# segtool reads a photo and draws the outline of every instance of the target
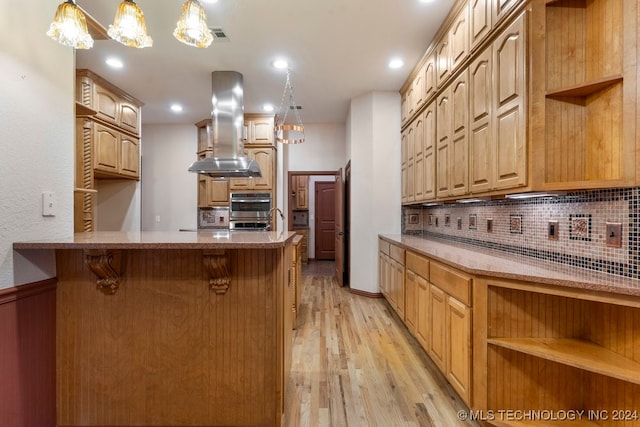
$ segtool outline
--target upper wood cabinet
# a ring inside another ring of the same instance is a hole
[[[244,114],[245,138],[245,144],[250,145],[275,145],[275,119],[273,115],[253,114]]]
[[[468,190],[468,101],[468,73],[466,69],[451,83],[451,97],[452,101],[451,116],[451,147],[449,165],[450,169],[449,173],[450,175],[451,195],[455,196],[467,194]]]
[[[638,137],[638,2],[633,0],[594,0],[582,2],[565,0],[546,1],[534,10],[537,31],[533,32],[533,110],[531,133],[539,138],[540,150],[536,151],[535,185],[545,189],[597,188],[634,186],[638,184],[640,141]]]
[[[422,201],[433,200],[436,196],[436,145],[437,141],[436,126],[436,104],[435,100],[428,104],[423,114],[424,121],[423,132],[423,157],[424,157],[421,174],[423,178],[422,188],[423,194]]]
[[[436,55],[433,50],[429,55],[425,63],[423,69],[424,79],[424,98],[426,102],[428,100],[435,95],[437,89],[436,68]]]
[[[488,36],[492,28],[492,12],[491,7],[494,1],[490,0],[469,0],[469,31],[470,51],[474,49],[486,36]]]
[[[469,12],[468,3],[466,3],[453,22],[449,30],[450,50],[450,64],[451,70],[458,68],[467,57],[469,50],[469,20],[468,16]]]
[[[436,188],[438,197],[448,197],[451,193],[451,179],[450,170],[452,137],[451,120],[452,101],[451,100],[451,87],[449,86],[438,96],[436,106],[437,110],[436,115],[437,122],[436,129]]]
[[[296,175],[292,177],[293,184],[292,188],[294,192],[294,209],[301,210],[309,210],[309,175]]]
[[[91,137],[91,156],[94,173],[94,177],[99,178],[120,178],[124,177],[139,178],[139,140],[136,138],[90,119],[82,118],[77,120],[83,121],[83,127],[89,130]]]
[[[502,19],[515,7],[520,4],[522,4],[522,0],[492,0],[493,6],[493,22],[498,23]]]
[[[494,149],[492,130],[493,109],[492,104],[493,93],[492,76],[492,48],[487,48],[475,59],[469,67],[469,115],[470,125],[469,138],[470,160],[470,192],[475,193],[488,191],[493,187]]]
[[[270,191],[274,189],[275,183],[275,164],[276,160],[275,151],[275,147],[249,147],[245,149],[245,154],[248,158],[257,162],[263,176],[259,178],[233,178],[229,180],[229,184],[230,190],[239,190],[246,191],[250,190],[263,191]]]
[[[143,103],[128,94],[89,70],[85,69],[80,69],[76,71],[76,101],[81,104],[91,109],[96,111],[94,118],[115,126],[121,130],[137,136],[140,134],[140,126],[141,120],[140,109]]]
[[[441,86],[447,78],[449,76],[451,64],[451,52],[449,34],[445,34],[437,43],[435,48],[436,58],[436,80],[437,86]]]

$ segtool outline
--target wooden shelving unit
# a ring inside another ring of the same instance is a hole
[[[613,412],[623,410],[635,411],[640,418],[640,312],[636,299],[620,298],[597,299],[590,292],[573,289],[569,295],[566,289],[532,284],[522,287],[519,282],[487,278],[474,285],[474,307],[478,301],[486,301],[486,312],[482,308],[475,310],[478,317],[474,317],[474,328],[486,335],[485,340],[474,340],[474,357],[486,361],[486,377],[474,378],[474,384],[487,384],[477,404],[486,411],[494,411],[496,417],[488,422],[495,426],[524,427],[563,427],[567,426],[610,427],[640,427],[640,419],[628,419],[624,424],[613,419]],[[500,419],[499,410],[530,412],[535,411],[584,411],[583,416],[573,421],[564,420]],[[608,413],[608,419],[597,419],[593,414]]]

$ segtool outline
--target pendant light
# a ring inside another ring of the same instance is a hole
[[[53,39],[64,45],[79,49],[90,49],[94,43],[93,39],[88,32],[85,16],[73,0],[68,0],[59,5],[54,16],[54,20],[46,34]]]
[[[284,144],[298,144],[304,142],[305,138],[304,133],[304,127],[301,120],[299,111],[302,107],[296,104],[295,101],[290,76],[290,69],[287,69],[286,81],[280,106],[276,115],[276,140]],[[289,110],[294,110],[295,123],[287,123],[287,118]],[[287,94],[288,92],[288,104],[284,106]]]
[[[194,47],[205,48],[209,46],[214,39],[208,27],[206,14],[204,9],[198,0],[186,0],[182,6],[180,18],[173,33],[174,37],[181,42]]]
[[[109,25],[108,35],[113,39],[129,47],[143,48],[152,46],[153,40],[147,34],[146,26],[143,13],[133,0],[124,0],[119,6],[117,10],[113,25]]]

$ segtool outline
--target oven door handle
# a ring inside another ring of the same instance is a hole
[[[232,204],[233,203],[236,202],[240,202],[244,203],[249,202],[268,203],[271,201],[268,199],[231,199]]]

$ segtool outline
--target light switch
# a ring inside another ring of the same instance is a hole
[[[612,247],[622,247],[622,224],[618,223],[606,222],[606,236],[605,240],[607,246]]]
[[[56,210],[56,206],[55,193],[53,192],[42,192],[42,216],[55,216]]]

